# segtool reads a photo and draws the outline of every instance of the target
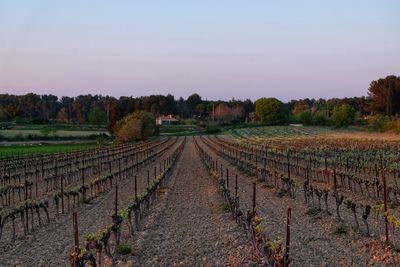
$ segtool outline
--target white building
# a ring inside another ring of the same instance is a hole
[[[178,124],[179,121],[171,115],[166,115],[168,116],[161,116],[156,118],[156,124],[159,125],[165,125],[174,124]]]

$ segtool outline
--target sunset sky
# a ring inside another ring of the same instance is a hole
[[[400,75],[400,1],[373,0],[333,1],[237,1],[230,0],[198,1],[101,1],[97,0],[57,1],[9,1],[0,1],[0,93],[21,94],[29,92],[74,96],[87,93],[120,96],[135,96],[170,93],[178,97],[186,97],[195,91],[207,99],[249,98],[254,100],[260,97],[271,96],[284,100],[303,98],[324,98],[366,95],[369,84],[372,80],[392,74]]]

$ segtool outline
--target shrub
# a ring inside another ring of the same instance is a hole
[[[256,112],[257,116],[259,116],[264,123],[272,125],[276,125],[283,124],[287,123],[289,113],[287,109],[282,102],[275,98],[261,98],[256,101]]]
[[[211,125],[207,125],[206,130],[207,133],[211,134],[215,134],[221,132],[221,130],[219,126],[215,124],[209,124]]]
[[[313,117],[311,112],[310,110],[306,110],[299,114],[299,119],[302,124],[307,125],[311,125],[313,121]]]
[[[368,126],[367,124],[367,128],[369,131],[380,132],[384,132],[387,128],[388,123],[389,125],[389,118],[385,116],[379,115],[375,115],[377,116],[371,116],[367,118]]]
[[[347,104],[342,104],[344,105],[339,105],[334,107],[332,115],[332,120],[336,128],[337,127],[346,127],[350,125],[354,122],[355,116],[355,111],[351,106]]]
[[[122,255],[127,255],[131,253],[132,251],[131,247],[129,245],[125,244],[120,244],[119,246],[118,244],[117,251],[118,253]]]
[[[225,202],[221,204],[220,207],[221,211],[225,212],[229,212],[230,210],[230,206],[228,202]]]
[[[151,113],[143,111],[136,111],[136,112],[129,114],[115,124],[113,132],[116,138],[120,141],[127,141],[144,140],[156,133],[156,129],[155,118]]]
[[[331,123],[330,122],[326,115],[323,112],[319,111],[314,114],[313,123],[314,125],[327,126]]]
[[[97,107],[93,107],[90,111],[88,115],[88,123],[93,125],[97,125],[104,124],[107,122],[107,118],[106,114],[101,108]]]

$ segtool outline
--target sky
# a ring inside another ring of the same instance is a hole
[[[18,94],[33,93],[75,96],[88,93],[117,96],[140,96],[154,94],[171,94],[186,97],[195,92],[200,94],[204,99],[257,99],[261,97],[276,97],[282,100],[313,98],[349,97],[366,95],[370,82],[388,75],[400,75],[400,1],[352,0],[319,1],[303,0],[265,1],[205,0],[193,1],[185,0],[133,1],[70,0],[66,1],[36,0],[2,0],[0,4],[0,93]]]

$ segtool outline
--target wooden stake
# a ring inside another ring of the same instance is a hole
[[[386,178],[384,173],[382,169],[382,173],[384,196],[384,208],[385,216],[384,214],[385,220],[385,240],[388,244],[389,241],[389,238],[388,221],[386,213],[387,213],[387,193]]]
[[[118,214],[118,185],[115,185],[115,200],[114,215],[117,216]]]
[[[227,185],[227,189],[229,189],[229,172],[227,167],[226,172],[226,177]]]
[[[77,257],[79,254],[79,241],[78,228],[77,213],[75,212],[73,212],[72,217],[73,221],[73,225],[74,243],[74,248],[75,256],[71,265],[75,267],[77,263],[76,264]]]
[[[252,209],[253,207],[252,213],[254,217],[256,214],[256,184],[254,181],[253,186],[253,196]]]
[[[287,213],[287,223],[286,238],[286,242],[285,257],[285,261],[286,261],[285,265],[287,266],[289,264],[289,260],[290,244],[290,236],[291,218],[291,207],[289,207]]]
[[[238,177],[236,173],[235,178],[235,196],[239,195],[238,194]]]

